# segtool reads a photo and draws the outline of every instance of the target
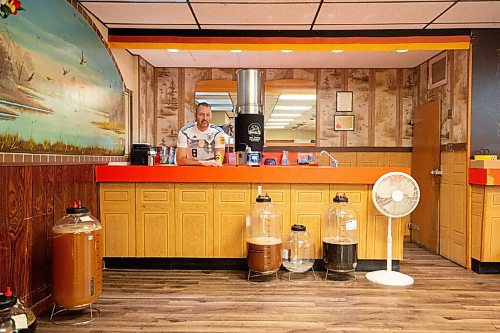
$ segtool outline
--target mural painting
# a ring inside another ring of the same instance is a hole
[[[353,110],[355,117],[355,130],[351,132],[347,132],[347,146],[353,147],[360,146],[368,146],[369,142],[368,138],[369,122],[368,116],[369,112],[369,97],[370,93],[369,88],[369,69],[356,69],[349,71],[348,82],[348,86],[347,90],[353,91]]]
[[[288,79],[293,79],[293,69],[266,69],[264,72],[265,81],[281,80]]]
[[[413,69],[402,69],[402,117],[401,124],[402,122],[401,133],[401,145],[404,147],[412,147],[413,129],[412,120],[413,116],[414,100],[415,80],[413,72]]]
[[[199,68],[186,68],[185,73],[185,97],[185,115],[184,124],[195,121],[194,112],[195,114],[195,85],[197,81],[202,81],[210,79],[212,73],[211,69]]]
[[[33,1],[23,1],[24,10],[21,15],[12,16],[0,23],[0,151],[7,152],[112,155],[123,155],[125,140],[124,88],[122,79],[108,51],[85,19],[68,2],[57,0]]]
[[[158,68],[157,73],[157,107],[156,121],[157,121],[156,142],[158,145],[171,146],[176,144],[178,132],[178,115],[179,99],[178,78],[179,70],[175,68]]]
[[[396,133],[397,125],[396,120],[397,100],[397,70],[393,69],[388,69],[386,70],[376,70],[375,75],[376,85],[375,89],[374,122],[374,130],[376,134],[374,140],[374,146],[383,147],[392,147],[396,146]]]
[[[322,69],[320,72],[320,78],[318,95],[319,105],[318,121],[319,127],[318,131],[319,135],[319,144],[323,147],[336,147],[340,146],[340,136],[339,132],[334,131],[333,119],[336,108],[336,91],[343,90],[343,69]]]
[[[225,68],[219,69],[215,68],[213,69],[212,70],[212,80],[235,80],[235,74],[236,70],[231,68]]]
[[[452,143],[460,143],[467,142],[467,111],[468,89],[468,50],[453,50],[454,58],[454,64],[453,68],[454,74],[453,104],[452,121]]]

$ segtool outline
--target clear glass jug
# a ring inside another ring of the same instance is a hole
[[[282,258],[282,263],[285,268],[291,272],[298,273],[302,273],[307,271],[313,267],[315,260],[315,246],[314,241],[307,231],[305,226],[301,225],[292,225],[290,234],[285,239],[283,243]]]

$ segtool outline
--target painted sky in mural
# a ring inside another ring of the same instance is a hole
[[[86,21],[70,4],[62,0],[25,0],[22,5],[26,10],[16,15],[0,21],[0,151],[46,153],[89,154],[106,154],[119,155],[124,153],[125,129],[123,82],[109,54],[96,34]]]

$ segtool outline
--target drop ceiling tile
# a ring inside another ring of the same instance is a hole
[[[236,25],[241,24],[308,24],[312,23],[319,4],[311,3],[289,4],[242,4],[244,3],[233,4],[193,3],[191,5],[200,24],[232,24]]]
[[[500,27],[500,23],[452,23],[448,24],[433,24],[429,25],[426,29],[445,29],[464,28],[462,29],[475,28],[480,29],[484,28],[488,28],[492,29],[494,28],[499,29]]]
[[[116,28],[135,29],[139,29],[137,30],[144,29],[198,29],[198,26],[195,24],[180,24],[176,25],[170,24],[160,24],[162,25],[156,24],[107,24],[106,26],[109,28]]]
[[[349,24],[343,25],[325,24],[327,25],[315,24],[312,30],[364,30],[397,29],[423,29],[426,24],[418,23],[420,24],[390,24],[392,25],[385,24],[369,25],[361,24],[357,25]]]
[[[430,22],[443,11],[453,4],[453,2],[409,2],[404,4],[387,2],[379,2],[377,3],[324,3],[317,18],[316,23],[321,24],[388,24],[397,23],[401,24],[408,23],[423,23]]]
[[[470,2],[459,2],[435,21],[437,23],[453,23],[457,22],[476,23],[493,23],[495,22],[500,23],[500,1],[472,1]]]
[[[219,24],[200,24],[201,28],[207,30],[211,29],[224,30],[309,30],[311,26],[310,24],[306,24],[302,25],[299,24],[295,25],[279,25],[271,24],[267,25],[257,24],[223,24],[225,25]]]
[[[196,24],[188,5],[184,3],[129,3],[85,2],[84,6],[105,24],[113,23],[122,24],[126,23],[149,24]]]

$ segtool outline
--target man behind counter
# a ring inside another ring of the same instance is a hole
[[[183,127],[179,132],[177,146],[176,158],[178,166],[179,165],[221,166],[224,157],[225,145],[225,136],[223,130],[218,126],[211,124],[212,116],[212,111],[209,103],[199,103],[196,108],[195,114],[196,124],[189,124]]]

